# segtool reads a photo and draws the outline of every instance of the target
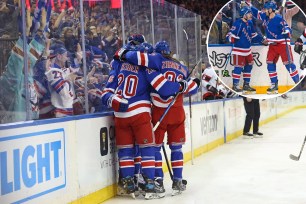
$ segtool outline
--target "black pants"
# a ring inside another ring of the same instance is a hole
[[[245,97],[243,97],[244,103],[244,107],[247,115],[246,116],[243,132],[245,133],[250,131],[250,128],[253,120],[253,133],[258,132],[259,128],[260,109],[259,99],[252,99],[251,103],[247,101]]]

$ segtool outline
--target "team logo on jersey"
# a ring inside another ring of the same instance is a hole
[[[108,82],[109,83],[113,82],[114,78],[114,76],[113,75],[109,77]]]
[[[100,152],[101,156],[104,156],[108,154],[108,132],[106,127],[104,127],[100,129]]]

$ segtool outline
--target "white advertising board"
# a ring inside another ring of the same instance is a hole
[[[208,48],[209,60],[212,67],[217,71],[220,78],[228,87],[232,87],[232,72],[234,68],[233,65],[233,60],[231,56],[229,61],[225,70],[224,68],[226,64],[227,57],[230,53],[232,48],[231,46],[209,46]],[[267,57],[268,47],[260,45],[255,45],[257,46],[252,46],[252,50],[254,61],[253,68],[251,74],[252,74],[251,79],[251,83],[250,81],[251,86],[270,86],[270,80],[267,68],[266,57]],[[280,86],[295,85],[289,74],[286,68],[282,62],[280,58],[276,64],[278,76],[279,84]],[[293,45],[291,45],[294,61],[298,70],[301,76],[302,72],[299,68],[299,61],[300,55],[293,51]],[[240,85],[244,84],[241,75]]]

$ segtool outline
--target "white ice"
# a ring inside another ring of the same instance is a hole
[[[260,129],[264,134],[264,138],[244,139],[240,137],[196,158],[193,165],[189,162],[185,164],[183,173],[186,180],[188,180],[187,190],[180,195],[171,197],[171,181],[168,174],[165,174],[165,185],[167,193],[165,198],[147,201],[142,197],[135,199],[127,197],[116,197],[105,202],[105,204],[125,203],[128,204],[143,203],[174,204],[306,204],[306,149],[303,153],[299,161],[294,161],[289,158],[289,154],[298,155],[303,141],[306,134],[306,109],[299,109],[280,118],[260,127]]]

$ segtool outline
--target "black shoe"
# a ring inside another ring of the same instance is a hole
[[[253,139],[254,137],[254,135],[248,132],[244,132],[243,134],[243,138],[246,139]]]
[[[263,137],[263,133],[259,132],[255,132],[253,133],[255,138],[262,138]]]

